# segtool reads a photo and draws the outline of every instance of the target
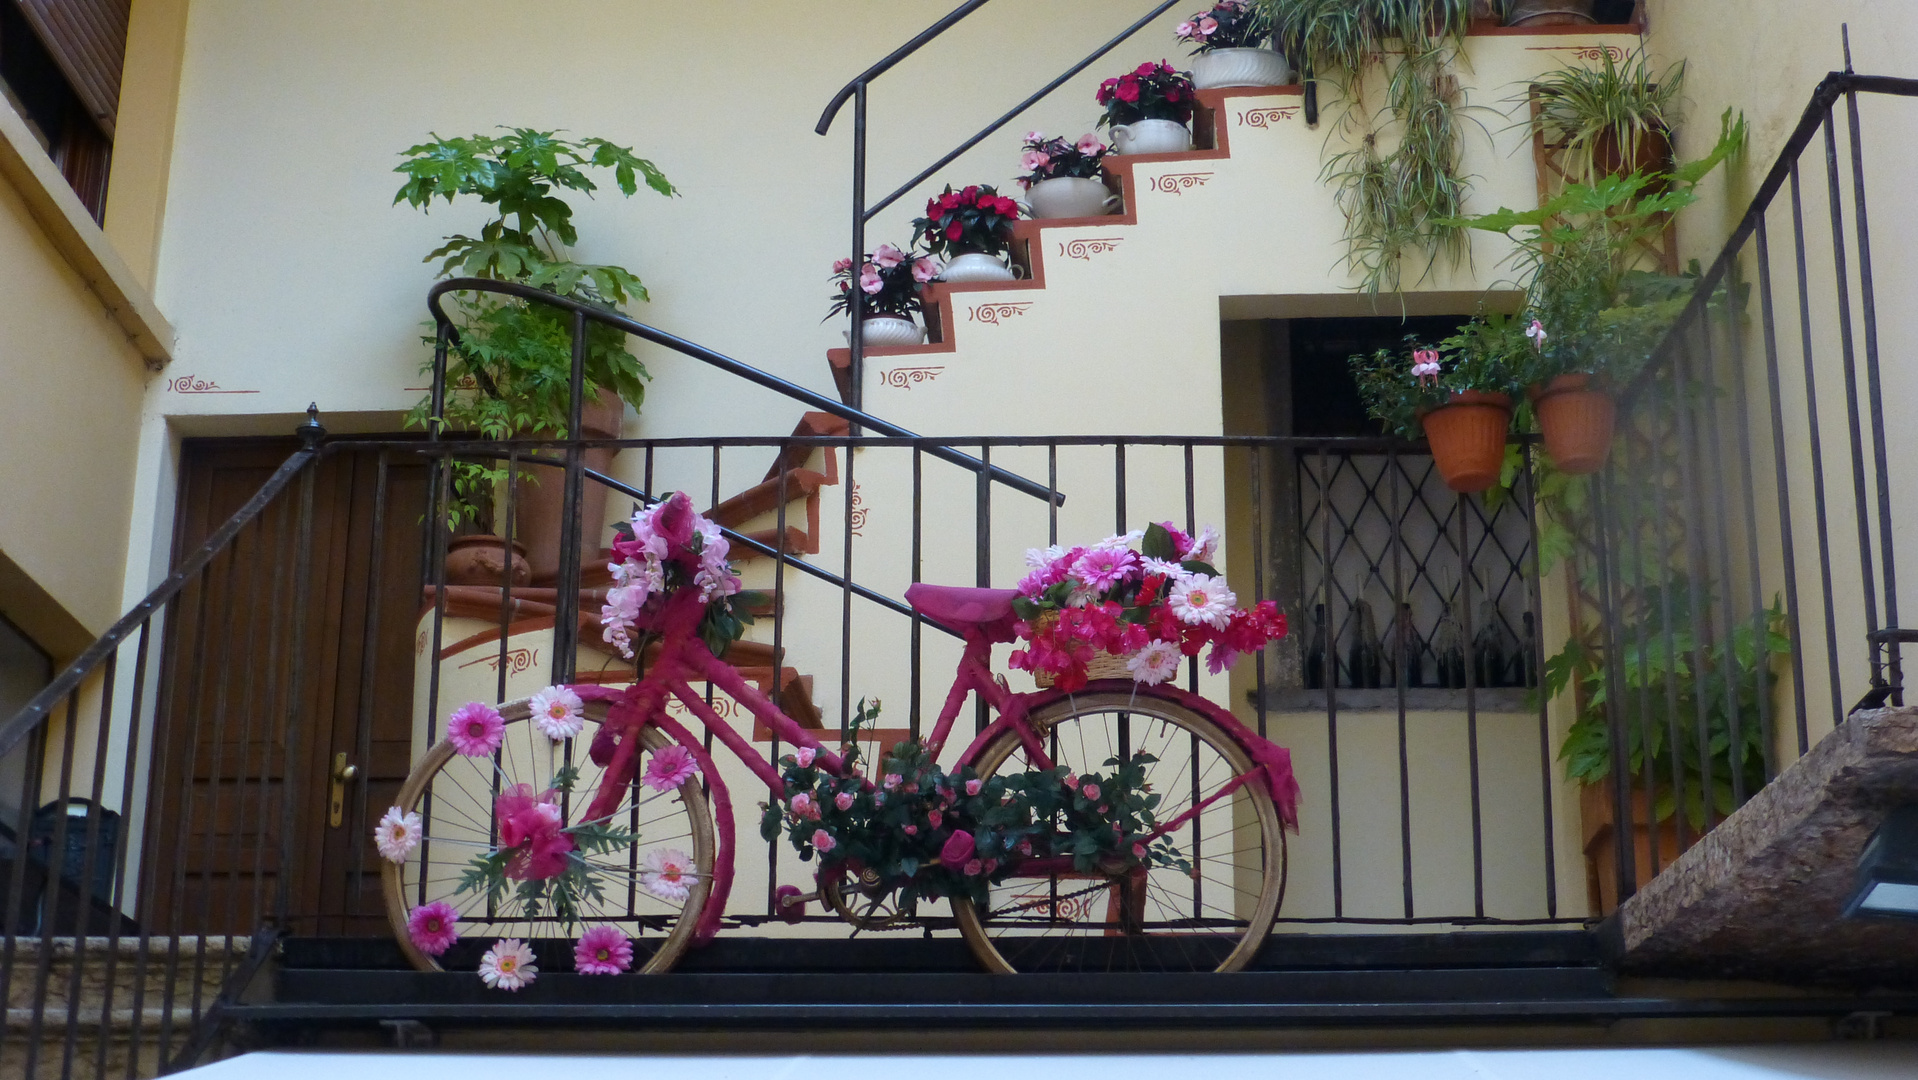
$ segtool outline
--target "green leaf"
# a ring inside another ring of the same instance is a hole
[[[1154,523],[1147,527],[1140,544],[1140,553],[1146,557],[1170,562],[1180,555],[1169,533],[1161,524]]]

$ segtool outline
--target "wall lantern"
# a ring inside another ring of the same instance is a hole
[[[1918,804],[1900,806],[1890,813],[1869,840],[1859,860],[1857,885],[1844,911],[1844,917],[1886,917],[1918,919]]]

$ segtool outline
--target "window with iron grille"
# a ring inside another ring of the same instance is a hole
[[[1293,690],[1367,689],[1450,690],[1515,688],[1535,685],[1537,620],[1532,580],[1531,498],[1522,484],[1515,492],[1463,497],[1446,488],[1431,459],[1418,445],[1386,443],[1360,401],[1345,359],[1355,353],[1400,346],[1408,338],[1431,343],[1453,332],[1463,317],[1292,319],[1287,354],[1290,408],[1285,435],[1326,438],[1325,444],[1301,447],[1284,467],[1291,492],[1281,492],[1281,521],[1289,517],[1293,534],[1278,550],[1294,564],[1279,572],[1295,593],[1289,599],[1299,651],[1288,680]]]

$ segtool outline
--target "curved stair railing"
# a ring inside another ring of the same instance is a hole
[[[985,5],[990,0],[969,0],[847,83],[828,103],[814,131],[825,136],[848,101],[853,102],[851,256],[854,267],[865,261],[865,226],[877,215],[973,147],[1001,129],[1171,9],[1182,0],[1163,0],[1124,30],[951,150],[878,202],[868,205],[866,195],[867,163],[867,103],[869,84]],[[864,340],[861,319],[849,319],[850,401],[855,408],[863,403]]]

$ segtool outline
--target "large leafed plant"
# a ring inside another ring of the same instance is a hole
[[[439,138],[409,148],[397,170],[408,178],[393,200],[427,211],[434,201],[476,200],[491,213],[475,234],[455,233],[423,260],[438,263],[440,277],[473,277],[528,285],[611,311],[628,302],[649,298],[641,279],[623,266],[576,261],[571,255],[579,237],[565,192],[590,195],[599,188],[588,171],[611,172],[613,184],[627,197],[636,193],[641,182],[663,196],[677,191],[656,166],[628,149],[601,138],[564,139],[557,132],[515,128],[502,135]],[[430,398],[422,399],[408,414],[408,424],[474,432],[490,440],[522,435],[567,437],[571,389],[571,315],[551,307],[486,292],[457,296],[452,313],[460,336],[448,355],[446,400],[442,417],[432,418]],[[648,372],[626,348],[622,332],[590,323],[584,375],[588,400],[608,387],[636,408],[643,402]],[[458,513],[472,513],[481,493],[500,477],[498,471],[467,465],[457,474]]]

